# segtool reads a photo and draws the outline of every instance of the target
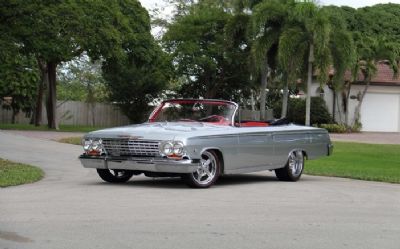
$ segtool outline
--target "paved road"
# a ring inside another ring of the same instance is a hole
[[[363,143],[380,144],[400,144],[400,132],[395,133],[385,132],[361,132],[359,133],[350,133],[334,134],[330,134],[331,139],[334,141],[357,142]]]
[[[81,151],[80,147],[0,132],[0,157],[41,166],[46,171],[46,179],[34,184],[0,189],[0,249],[6,249],[111,248],[147,248],[151,249],[176,248],[216,248],[220,249],[295,248],[321,248],[400,249],[400,185],[349,180],[345,179],[305,176],[297,183],[278,182],[270,173],[239,175],[224,178],[213,188],[202,190],[186,188],[178,179],[154,179],[137,177],[126,184],[112,185],[101,182],[94,171],[82,168],[76,158]]]

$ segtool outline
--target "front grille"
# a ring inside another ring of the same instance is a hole
[[[120,139],[119,139],[103,139],[102,143],[107,154],[114,156],[150,156],[155,157],[160,155],[159,150],[159,141],[145,140]]]

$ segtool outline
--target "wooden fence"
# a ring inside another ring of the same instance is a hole
[[[92,104],[75,101],[57,101],[57,117],[59,121],[59,124],[70,125],[96,126],[103,127],[108,127],[125,125],[129,124],[129,120],[120,110],[116,105],[110,104],[96,103]],[[12,117],[12,111],[0,108],[0,123],[11,123]],[[21,124],[29,124],[30,118],[26,114],[21,112],[16,117],[16,123]],[[47,118],[45,108],[43,108],[42,122],[46,123]]]
[[[83,102],[73,101],[57,101],[57,117],[59,124],[68,125],[75,125],[92,126],[105,127],[120,126],[129,124],[129,120],[120,110],[116,105],[110,104],[97,103],[91,104]],[[240,112],[242,120],[260,120],[260,111],[242,110]],[[12,117],[12,110],[6,110],[0,107],[0,123],[11,123]],[[16,117],[16,124],[29,124],[30,118],[26,114],[21,112]],[[273,115],[272,110],[266,110],[266,120],[273,119]],[[43,109],[42,123],[47,123],[46,111],[44,107]]]

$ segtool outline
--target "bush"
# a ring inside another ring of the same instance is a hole
[[[351,131],[354,132],[360,132],[362,128],[362,124],[360,122],[356,122],[351,128]]]
[[[311,125],[328,124],[332,123],[332,119],[331,115],[327,109],[326,103],[323,98],[317,97],[311,97],[311,121],[310,119]],[[305,99],[289,99],[288,106],[288,110],[287,117],[290,122],[298,124],[305,124],[305,109],[306,103]],[[276,103],[274,107],[274,116],[279,117],[281,113],[281,107],[282,101]]]
[[[343,124],[322,124],[318,127],[328,130],[328,132],[333,133],[346,133],[348,132],[348,128]]]

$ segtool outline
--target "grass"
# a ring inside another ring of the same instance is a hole
[[[6,160],[0,159],[0,187],[5,187],[19,185],[28,183],[32,183],[38,181],[43,178],[44,174],[42,170],[38,168],[33,166],[16,163]]]
[[[348,178],[372,181],[377,181],[393,183],[400,183],[400,145],[363,144],[359,143],[339,142],[334,142],[334,152],[332,156],[315,160],[308,161],[305,168],[305,173],[312,175],[331,176]]]
[[[82,137],[65,137],[67,138],[62,138],[56,141],[63,143],[66,143],[76,145],[81,145],[81,143]]]
[[[37,127],[33,125],[25,124],[0,124],[0,130],[23,130],[44,131],[55,131],[57,130],[48,129],[47,126],[41,126]],[[82,126],[64,125],[60,125],[58,132],[84,132],[84,133],[105,128],[105,127]]]

